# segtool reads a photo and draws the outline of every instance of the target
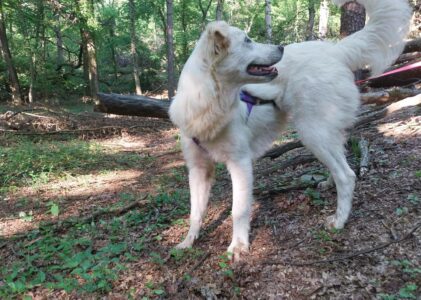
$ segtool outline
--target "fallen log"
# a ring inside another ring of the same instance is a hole
[[[153,98],[142,96],[128,95],[112,94],[98,93],[99,103],[94,107],[94,111],[111,114],[132,116],[151,117],[169,119],[168,112],[170,101],[166,100],[158,100]]]
[[[421,58],[421,52],[419,51],[415,52],[409,53],[405,53],[399,56],[400,57],[396,60],[395,64],[400,64],[409,62],[417,60]]]

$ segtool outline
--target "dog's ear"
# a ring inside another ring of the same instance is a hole
[[[217,21],[215,22],[209,23],[206,30],[209,41],[213,50],[213,54],[217,56],[227,51],[230,45],[230,40],[228,36],[229,30],[229,26],[226,22],[222,21]]]

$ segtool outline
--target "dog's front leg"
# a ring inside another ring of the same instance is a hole
[[[189,168],[190,203],[191,201],[190,227],[188,233],[184,241],[176,246],[176,248],[181,249],[191,247],[199,235],[199,233],[202,223],[202,221],[206,213],[207,206],[210,192],[214,176],[214,165],[210,161],[198,160]]]
[[[241,252],[247,252],[249,247],[249,236],[250,222],[252,203],[253,178],[252,169],[252,163],[251,159],[247,158],[242,160],[230,161],[227,162],[227,167],[231,175],[233,190],[233,204],[232,208],[233,228],[233,234],[232,241],[227,251],[234,254],[234,258],[238,259]]]

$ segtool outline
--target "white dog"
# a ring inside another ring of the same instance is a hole
[[[327,219],[327,226],[342,229],[350,214],[355,183],[355,175],[348,165],[344,154],[345,130],[352,126],[359,104],[359,92],[354,83],[353,71],[369,65],[373,74],[379,74],[395,60],[403,49],[403,39],[407,33],[411,10],[405,0],[357,0],[365,6],[369,19],[365,29],[336,43],[315,41],[288,45],[283,56],[283,47],[254,43],[241,31],[222,22],[215,22],[208,25],[183,69],[179,82],[177,94],[170,108],[170,119],[180,128],[184,155],[189,169],[189,180],[191,195],[190,229],[184,241],[176,247],[181,248],[191,247],[198,235],[206,210],[214,172],[214,162],[225,162],[231,175],[233,188],[232,216],[233,220],[233,236],[228,251],[237,255],[248,250],[253,185],[252,160],[259,157],[269,148],[287,119],[291,118],[304,144],[330,170],[331,176],[321,187],[327,187],[335,183],[337,190],[337,213]],[[255,106],[251,111],[250,104],[239,101],[239,95],[242,88],[244,102],[254,102],[256,98],[273,100],[273,104]],[[348,0],[333,0],[339,6]],[[276,63],[276,69],[270,66]]]

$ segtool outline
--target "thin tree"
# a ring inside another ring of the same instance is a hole
[[[315,16],[316,12],[315,5],[316,0],[309,0],[308,3],[309,20],[307,25],[306,34],[306,40],[308,41],[313,40],[315,39],[314,32]]]
[[[80,30],[83,48],[83,58],[84,74],[87,85],[86,94],[96,100],[97,100],[97,95],[99,92],[99,83],[97,62],[95,42],[93,33],[89,27],[88,22],[88,18],[94,18],[94,9],[93,2],[89,0],[76,0],[75,4],[79,15]],[[87,13],[82,13],[81,6],[87,7],[88,9]]]
[[[329,4],[328,0],[322,0],[321,5],[320,3],[319,23],[319,32],[318,30],[319,35],[319,39],[324,39],[327,37],[328,29],[328,21],[330,12],[329,9]]]
[[[8,39],[7,37],[3,11],[3,0],[0,0],[0,49],[4,60],[7,67],[10,83],[10,87],[12,94],[12,100],[14,104],[19,105],[23,105],[23,98],[21,92],[20,86],[16,70],[14,66],[11,53],[9,47]]]
[[[167,64],[168,86],[168,94],[169,100],[175,96],[175,65],[174,67],[175,61],[174,54],[173,31],[173,0],[166,0],[167,14],[166,30],[167,52]]]
[[[140,81],[139,75],[140,75],[138,63],[137,47],[136,24],[136,7],[134,1],[135,0],[129,0],[129,11],[130,25],[131,47],[131,53],[133,69],[133,75],[135,84],[136,94],[138,95],[142,95],[142,91]]]
[[[219,21],[223,20],[223,14],[224,0],[217,0],[216,13],[216,20]]]
[[[202,2],[202,0],[198,0],[199,7],[202,14],[202,18],[201,22],[202,30],[202,32],[206,25],[206,23],[207,15],[211,6],[213,0],[210,0],[205,3],[205,6]]]
[[[343,37],[350,35],[364,28],[366,19],[366,14],[364,6],[355,1],[350,1],[346,3],[341,7],[341,18],[340,35]]]
[[[271,0],[265,0],[265,17],[266,35],[266,39],[268,43],[272,43],[273,36],[272,33],[272,21],[271,10],[272,12],[271,4]]]
[[[57,9],[54,13],[55,23],[53,29],[56,39],[56,45],[57,49],[56,58],[56,66],[57,64],[56,70],[60,70],[62,65],[64,64],[65,58],[64,60],[64,55],[63,38],[61,28],[61,21],[60,14],[58,10]]]

